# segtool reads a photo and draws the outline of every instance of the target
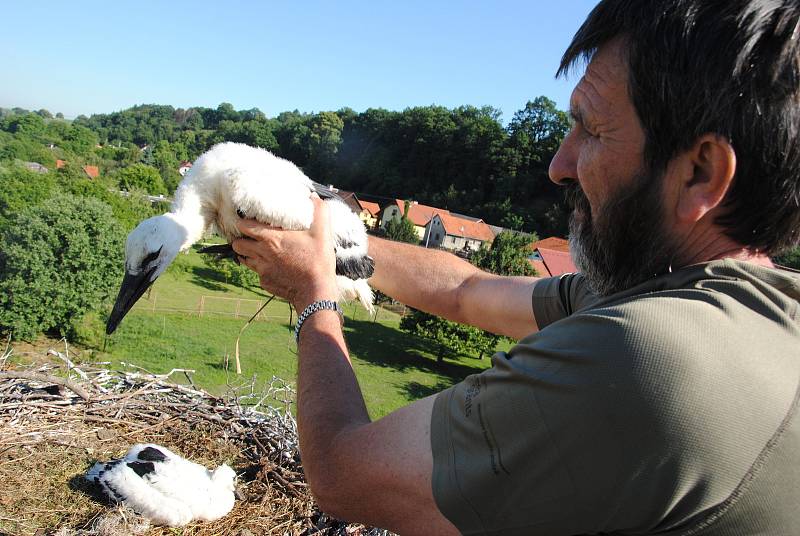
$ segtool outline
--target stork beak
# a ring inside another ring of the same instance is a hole
[[[151,285],[153,281],[149,280],[156,268],[154,267],[148,270],[142,270],[136,275],[126,272],[119,293],[107,322],[106,333],[110,335],[114,332],[121,321],[136,302]]]

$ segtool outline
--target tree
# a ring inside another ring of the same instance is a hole
[[[166,194],[167,191],[161,176],[156,168],[143,164],[134,164],[119,171],[116,177],[119,183],[120,188],[130,191],[137,189],[143,190],[153,195]]]
[[[386,237],[392,240],[414,244],[419,244],[420,240],[414,225],[407,217],[410,206],[408,201],[405,201],[404,212],[403,216],[399,219],[393,218],[385,225]]]
[[[780,255],[775,257],[774,261],[778,264],[791,268],[800,270],[800,246],[795,248],[784,252]]]
[[[86,155],[92,151],[98,143],[98,137],[91,129],[77,125],[70,126],[64,136],[65,144],[69,150],[77,154]]]
[[[17,166],[8,169],[0,168],[0,227],[12,220],[15,215],[29,207],[35,206],[50,198],[54,194],[55,181],[52,174],[39,174]]]
[[[491,335],[487,338],[483,331],[474,327],[449,321],[422,311],[412,309],[410,313],[401,319],[400,328],[438,343],[437,362],[442,364],[445,354],[448,350],[456,355],[475,352],[482,358],[485,354],[493,351],[498,338]]]
[[[391,219],[386,225],[386,237],[392,240],[414,244],[419,244],[420,240],[415,227],[413,223],[404,216],[399,219]]]
[[[225,282],[244,289],[253,288],[260,288],[260,281],[257,273],[228,259],[223,259],[217,258],[212,255],[207,255],[203,257],[207,266],[218,274]]]
[[[536,271],[527,259],[533,252],[531,246],[538,238],[534,235],[504,231],[496,236],[490,247],[483,246],[472,257],[471,262],[483,270],[501,275],[514,276],[536,276]]]
[[[310,152],[309,172],[319,180],[327,183],[332,180],[336,155],[341,144],[341,137],[344,124],[342,120],[335,112],[321,112],[313,117],[309,124],[310,130],[308,140]]]
[[[160,140],[154,146],[151,153],[152,165],[157,168],[163,182],[165,192],[173,193],[181,179],[181,177],[178,171],[179,161],[177,157],[175,148],[167,140]],[[182,150],[185,156],[186,151],[182,144],[176,143],[177,148]]]
[[[107,205],[95,199],[64,195],[60,195],[21,212],[3,229],[0,241],[4,246],[0,251],[0,331],[11,332],[15,338],[31,338],[41,332],[56,332],[61,335],[72,336],[76,325],[85,313],[101,308],[114,293],[121,279],[123,267],[124,233]]]
[[[44,120],[41,116],[34,113],[27,113],[23,115],[13,115],[4,121],[5,124],[3,129],[11,133],[24,135],[33,138],[41,136],[45,130],[45,124]]]

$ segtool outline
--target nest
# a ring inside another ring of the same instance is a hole
[[[296,395],[292,387],[277,377],[258,386],[255,379],[229,388],[225,396],[214,396],[192,384],[191,371],[180,369],[159,375],[128,365],[122,370],[110,370],[107,363],[75,366],[66,355],[51,349],[48,353],[55,358],[34,366],[0,371],[0,534],[77,536],[82,535],[157,535],[176,534],[175,529],[153,526],[133,512],[109,503],[82,475],[96,461],[122,456],[134,443],[159,443],[209,468],[226,462],[239,474],[236,505],[228,515],[213,523],[193,523],[182,529],[183,535],[355,535],[388,536],[387,531],[341,522],[318,511],[306,483],[299,454],[296,422],[290,411]],[[0,355],[0,369],[4,369],[10,352]],[[179,377],[187,383],[175,382]]]

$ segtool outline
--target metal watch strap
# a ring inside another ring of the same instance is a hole
[[[338,302],[331,300],[317,300],[306,307],[298,317],[294,330],[294,334],[296,342],[299,342],[299,332],[304,322],[313,314],[321,310],[332,310],[338,313],[342,322],[344,322],[343,311]]]

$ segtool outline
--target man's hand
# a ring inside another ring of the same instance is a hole
[[[335,278],[335,255],[328,208],[319,197],[313,194],[314,218],[310,229],[303,231],[290,231],[262,224],[254,220],[239,220],[238,227],[245,237],[233,241],[232,246],[240,261],[259,275],[261,287],[272,293],[287,299],[298,311],[302,311],[307,305],[318,299],[336,299],[338,294]]]

